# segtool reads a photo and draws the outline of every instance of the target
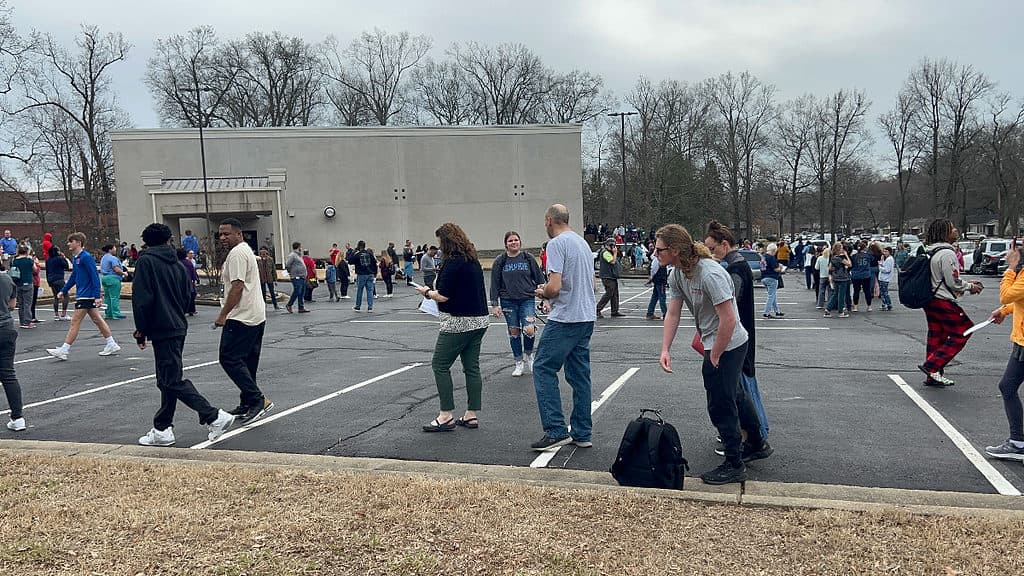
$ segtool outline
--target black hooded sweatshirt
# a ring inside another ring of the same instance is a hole
[[[148,248],[141,252],[136,264],[132,286],[132,304],[136,330],[145,338],[151,340],[160,340],[186,335],[188,326],[185,316],[190,296],[190,284],[187,273],[179,262],[174,247],[168,244]]]

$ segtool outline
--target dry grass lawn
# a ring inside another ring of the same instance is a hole
[[[284,575],[289,574],[526,574],[530,575],[657,574],[896,574],[1021,574],[1024,570],[1024,522],[1000,522],[982,519],[708,505],[633,493],[542,488],[519,485],[374,475],[323,474],[276,469],[101,459],[26,454],[4,459],[0,476],[0,574],[148,574]]]

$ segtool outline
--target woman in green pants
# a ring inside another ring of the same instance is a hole
[[[453,223],[445,223],[436,231],[443,257],[434,288],[423,286],[417,289],[424,297],[438,302],[440,327],[432,362],[432,366],[440,401],[439,415],[423,428],[423,432],[441,432],[452,431],[458,426],[474,429],[478,427],[477,411],[481,408],[482,381],[479,364],[479,356],[483,337],[489,325],[487,303],[482,271],[475,248],[461,228]],[[450,369],[456,359],[460,357],[466,378],[467,408],[462,418],[454,418],[453,384]]]

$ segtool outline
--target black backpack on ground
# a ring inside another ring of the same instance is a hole
[[[683,456],[679,436],[675,428],[662,419],[658,410],[642,409],[640,417],[629,423],[622,439],[616,459],[609,471],[620,485],[641,487],[683,489],[684,473],[688,468],[686,460]],[[656,419],[647,417],[646,412],[654,413]]]
[[[910,309],[918,309],[922,308],[932,301],[941,285],[933,286],[931,267],[931,259],[941,250],[953,250],[948,247],[941,247],[934,250],[909,258],[899,272],[898,277],[899,302]]]

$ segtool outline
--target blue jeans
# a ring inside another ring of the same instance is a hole
[[[653,315],[655,310],[655,305],[660,303],[660,306],[663,318],[667,313],[666,294],[667,285],[662,285],[654,284],[647,311],[647,316],[649,317]]]
[[[409,261],[404,263],[403,272],[406,278],[407,283],[412,281],[414,272],[413,267],[413,262]]]
[[[291,307],[297,299],[299,307],[300,310],[304,309],[304,298],[306,286],[306,282],[305,278],[298,278],[292,277],[291,280],[292,288],[292,292],[286,307]]]
[[[533,376],[541,422],[546,436],[558,439],[569,436],[563,414],[559,388],[558,371],[564,366],[566,380],[573,392],[573,406],[570,422],[573,438],[580,441],[590,441],[592,429],[591,407],[590,352],[589,345],[594,326],[594,322],[564,323],[548,320],[541,337],[535,360]]]
[[[534,298],[519,300],[502,299],[500,303],[508,329],[511,348],[516,361],[522,360],[524,352],[531,355],[534,347],[535,336],[526,334],[526,328],[534,326],[536,317],[536,302]]]
[[[768,421],[761,399],[759,392],[758,384],[756,377],[747,375],[741,372],[740,377],[741,383],[746,393],[754,407],[759,420],[759,426],[760,436],[767,441],[769,433],[769,426]]]
[[[363,291],[365,289],[367,296],[367,309],[369,310],[373,308],[374,276],[366,274],[361,275],[357,275],[356,300],[355,308],[357,309],[361,308]]]
[[[880,298],[883,305],[888,308],[892,308],[892,305],[889,293],[889,286],[890,282],[882,281],[878,281],[879,288]]]
[[[780,312],[777,301],[777,293],[779,282],[777,278],[766,277],[768,278],[762,278],[762,282],[767,290],[767,298],[763,314],[767,315],[774,313],[776,314]]]

